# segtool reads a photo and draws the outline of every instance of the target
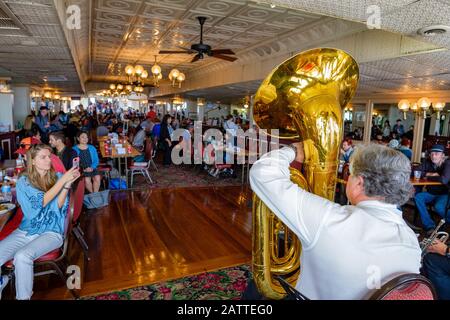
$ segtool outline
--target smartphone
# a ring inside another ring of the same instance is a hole
[[[73,167],[79,168],[80,159],[81,158],[77,157],[73,159]]]

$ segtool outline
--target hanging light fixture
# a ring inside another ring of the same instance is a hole
[[[181,88],[182,82],[185,81],[186,77],[184,73],[180,73],[177,78],[177,80],[179,83],[179,88]]]
[[[135,75],[139,76],[143,75],[142,74],[145,70],[143,66],[139,65],[137,65],[134,69],[134,71]]]
[[[125,68],[125,72],[128,76],[132,76],[135,72],[135,70],[133,66],[131,65],[127,65]]]
[[[151,69],[151,71],[153,75],[154,86],[157,87],[159,86],[159,80],[163,79],[162,78],[162,72],[161,68],[157,63],[157,57],[155,54],[155,62]]]

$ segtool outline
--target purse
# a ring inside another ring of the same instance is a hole
[[[100,192],[87,194],[84,197],[83,202],[85,206],[89,209],[94,209],[101,208],[105,206],[109,205],[109,200],[110,190],[105,190]]]

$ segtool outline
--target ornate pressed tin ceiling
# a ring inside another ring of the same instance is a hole
[[[85,82],[110,82],[125,78],[123,70],[127,64],[141,64],[150,69],[159,50],[178,50],[178,46],[187,47],[199,41],[199,26],[196,16],[206,16],[204,41],[215,49],[230,48],[235,51],[239,60],[232,65],[242,65],[242,70],[252,59],[262,61],[303,44],[318,46],[327,39],[345,34],[361,32],[361,27],[367,19],[367,5],[379,5],[381,12],[381,28],[422,41],[428,41],[439,47],[450,48],[450,35],[442,35],[427,39],[416,34],[417,29],[432,24],[450,24],[450,1],[442,0],[272,0],[72,0],[2,0],[0,4],[0,75],[9,75],[17,82],[43,84],[45,76],[50,80],[68,80],[55,82],[49,81],[49,85],[71,92],[82,92]],[[383,93],[396,91],[441,90],[450,90],[450,55],[448,51],[437,52],[370,60],[361,63],[361,82],[359,93]],[[165,78],[170,70],[175,67],[186,73],[188,79],[208,68],[223,72],[232,64],[207,58],[192,64],[192,55],[173,54],[157,56]],[[81,30],[68,30],[62,27],[66,7],[73,4],[81,8]]]
[[[69,92],[79,93],[81,89],[80,82],[73,60],[64,35],[52,0],[37,0],[29,1],[9,0],[0,2],[0,59],[1,75],[8,75],[17,83],[28,83],[38,85],[45,85],[45,79],[60,80],[56,82],[48,81],[48,85]]]

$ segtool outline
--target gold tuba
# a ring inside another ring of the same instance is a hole
[[[354,96],[359,78],[359,69],[355,60],[344,51],[328,48],[320,48],[301,53],[284,62],[272,71],[257,91],[254,104],[254,121],[260,129],[279,129],[279,139],[301,140],[304,144],[305,158],[303,166],[306,177],[298,170],[291,168],[291,180],[302,188],[330,200],[334,200],[336,179],[340,146],[343,136],[343,119],[342,110]],[[257,287],[261,294],[270,299],[282,299],[286,294],[274,275],[285,276],[290,285],[295,286],[300,274],[301,242],[271,211],[255,194],[253,200],[253,275]]]

